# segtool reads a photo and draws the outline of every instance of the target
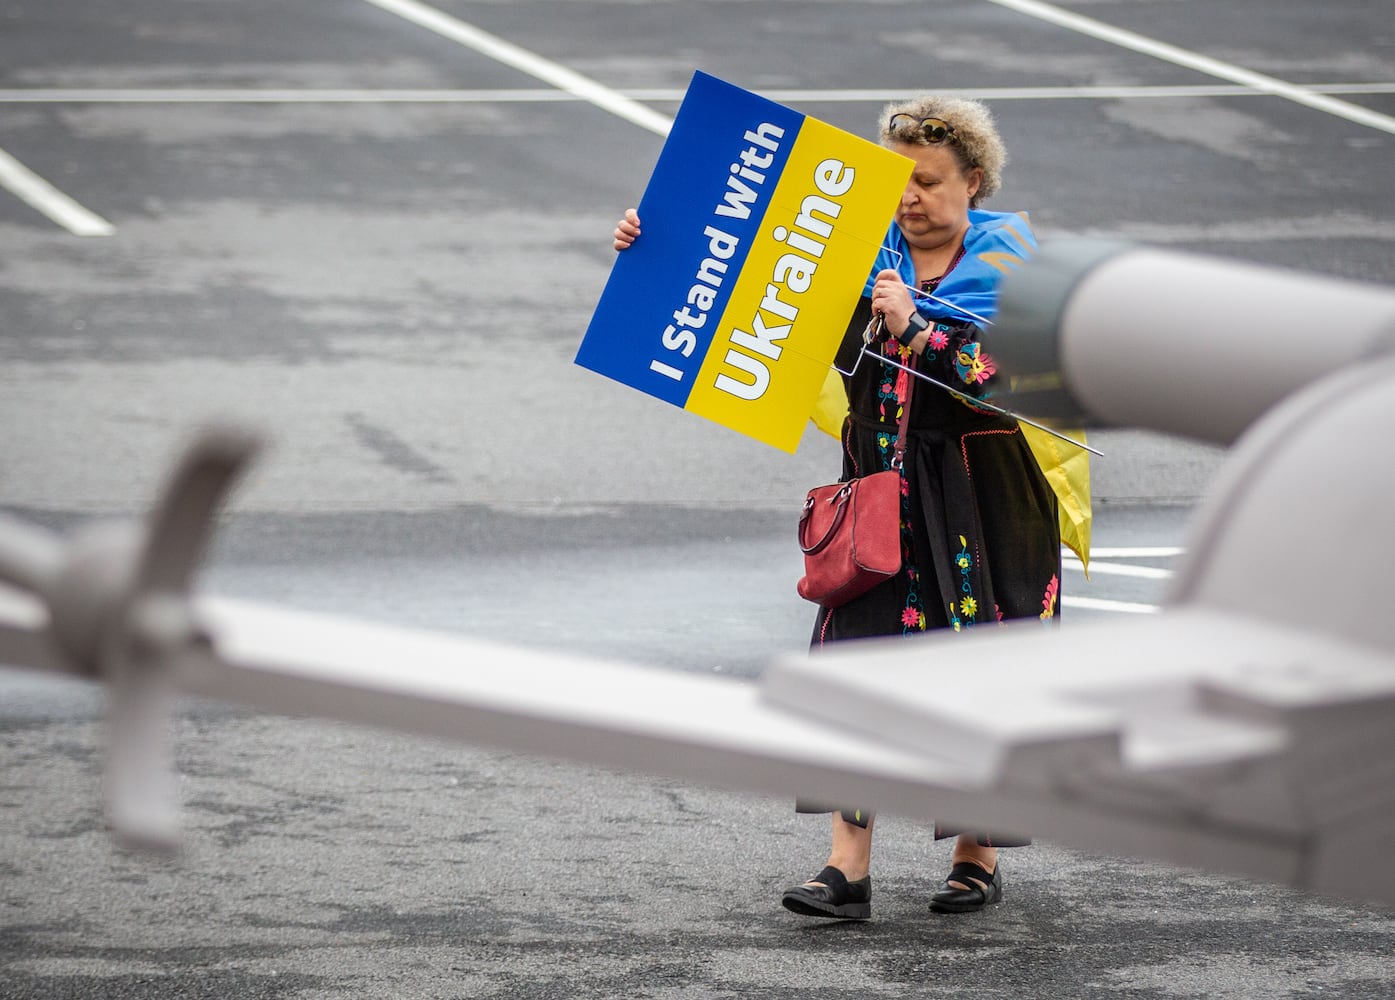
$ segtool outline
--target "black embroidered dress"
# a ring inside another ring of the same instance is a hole
[[[903,569],[899,575],[837,609],[820,609],[813,638],[815,646],[834,639],[916,633],[934,628],[962,629],[989,622],[1030,617],[1051,621],[1058,612],[1060,541],[1055,498],[1015,420],[979,408],[928,383],[918,382],[914,393],[902,479]],[[843,479],[890,469],[901,405],[911,375],[864,357],[853,376],[845,379],[851,409],[843,427]],[[929,346],[914,362],[918,370],[975,397],[990,398],[996,366],[982,350],[975,325],[931,322]],[[846,334],[837,365],[845,371],[853,367],[871,311],[869,299],[862,299]],[[880,350],[908,365],[911,353],[889,338]]]
[[[1061,562],[1056,500],[1015,420],[983,409],[917,379],[902,472],[902,527],[903,567],[900,573],[844,606],[819,610],[811,644],[861,637],[917,634],[929,629],[950,628],[959,631],[1009,619],[1036,618],[1053,625],[1057,616]],[[891,468],[899,415],[910,375],[864,356],[851,377],[844,377],[851,410],[843,425],[843,480]],[[913,363],[918,370],[973,397],[991,397],[996,365],[982,349],[976,325],[931,321],[929,346]],[[838,368],[852,370],[871,314],[870,298],[863,298],[852,318],[839,353]],[[904,364],[911,364],[911,353],[890,337],[879,349]],[[844,809],[843,818],[864,826],[869,813]],[[1027,842],[989,836],[981,838],[1002,847]],[[800,802],[799,811],[829,811],[829,807]],[[938,665],[927,651],[927,670]],[[978,698],[966,694],[969,711]],[[953,833],[937,827],[937,837]]]

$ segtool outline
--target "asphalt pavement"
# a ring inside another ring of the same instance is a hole
[[[671,116],[697,67],[864,136],[885,99],[923,89],[962,89],[990,99],[1012,155],[997,209],[1029,208],[1040,236],[1103,235],[1386,284],[1395,279],[1394,136],[1342,108],[1395,116],[1395,33],[1385,0],[1317,5],[1140,0],[1065,5],[1115,29],[1090,35],[1009,3],[444,2],[437,7],[487,36],[441,33],[367,0],[82,3],[13,1],[0,10],[0,148],[43,187],[0,169],[0,510],[64,532],[94,516],[143,511],[191,425],[228,418],[263,428],[269,446],[227,514],[202,585],[213,592],[752,681],[772,656],[808,641],[790,518],[807,488],[836,472],[836,443],[814,433],[789,457],[574,367],[572,357],[613,258],[607,235],[619,211],[639,198],[662,137],[538,78],[549,65],[573,70],[656,113]],[[0,999],[44,998],[907,997],[1395,997],[1395,912],[1045,843],[1004,854],[1005,904],[975,915],[936,916],[925,906],[949,859],[922,825],[881,817],[870,924],[809,922],[778,907],[779,890],[822,866],[827,820],[794,816],[787,801],[480,747],[199,702],[182,706],[175,735],[186,838],[173,860],[127,852],[108,835],[101,813],[102,693],[89,685],[0,670]],[[1093,431],[1097,541],[1117,570],[1065,578],[1063,626],[1141,611],[1159,600],[1176,550],[1226,455],[1218,449],[1126,428]],[[1302,87],[1338,103],[1299,103],[1227,67]],[[1204,366],[1209,330],[1202,315],[1177,341]]]
[[[6,762],[0,808],[0,995],[10,998],[279,997],[291,998],[636,997],[1389,997],[1395,913],[1133,858],[1082,854],[1048,842],[1002,854],[1006,901],[982,913],[953,917],[929,913],[928,896],[948,868],[948,846],[919,823],[881,816],[874,868],[874,921],[864,924],[812,922],[779,908],[779,891],[822,866],[828,820],[794,814],[788,800],[472,746],[468,732],[449,743],[315,719],[263,715],[212,702],[185,702],[174,730],[184,846],[173,860],[126,851],[102,818],[103,695],[95,685],[1,673],[0,758]],[[795,567],[780,519],[740,531],[681,511],[648,509],[644,519],[597,513],[572,518],[454,512],[390,517],[348,514],[232,517],[206,578],[214,593],[686,670],[754,679],[768,658],[807,640],[811,611],[789,593]],[[1102,548],[1165,549],[1184,536],[1190,507],[1132,505],[1106,510],[1099,527]],[[1067,587],[1068,597],[1155,602],[1164,580],[1100,575]],[[1117,613],[1066,607],[1063,627]]]
[[[1395,914],[1252,882],[1043,843],[1002,854],[1006,901],[977,915],[934,915],[926,903],[948,866],[948,846],[922,824],[881,816],[874,865],[874,919],[868,924],[809,921],[779,907],[780,890],[822,867],[828,820],[794,814],[788,800],[472,746],[468,732],[450,743],[308,718],[261,715],[214,702],[185,703],[174,733],[184,825],[183,852],[171,860],[125,851],[106,829],[101,810],[103,702],[97,686],[1,673],[0,758],[6,762],[0,808],[0,994],[7,998],[280,997],[290,998],[639,997],[1389,997]],[[449,630],[749,681],[769,657],[807,639],[811,611],[791,596],[787,525],[664,542],[694,520],[684,512],[651,513],[646,523],[593,514],[560,529],[557,520],[453,513],[392,518],[351,515],[233,518],[207,577],[209,591],[421,627]],[[1177,541],[1190,509],[1129,507],[1101,519],[1101,546],[1155,549]],[[1078,582],[1067,593],[1155,601],[1164,581],[1136,578],[1110,585]],[[1109,613],[1065,608],[1065,626]]]

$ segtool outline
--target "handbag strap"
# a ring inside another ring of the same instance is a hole
[[[809,525],[815,504],[815,491],[811,491],[807,498],[799,521],[798,534],[800,548],[804,555],[809,556],[820,554],[832,542],[845,518],[852,495],[852,483],[845,483],[828,502],[836,504],[835,513],[823,537],[812,545],[807,544],[807,536]]]
[[[902,468],[907,441],[907,434],[912,400],[916,381],[915,372],[917,355],[912,350],[907,367],[912,370],[907,376],[905,397],[902,403],[902,409],[898,424],[897,435],[893,453],[892,467],[898,471]]]

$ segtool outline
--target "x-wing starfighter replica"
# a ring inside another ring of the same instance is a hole
[[[909,817],[1020,831],[1081,849],[1142,856],[1279,882],[1325,894],[1395,905],[1395,619],[1387,592],[1395,557],[1395,295],[1390,290],[1118,244],[1060,242],[1006,281],[993,349],[1016,389],[1005,402],[1029,416],[1178,433],[1233,446],[1213,492],[1196,514],[1185,553],[1159,615],[1045,631],[1035,625],[859,643],[778,658],[755,684],[661,671],[194,594],[194,580],[221,501],[257,446],[240,430],[210,430],[197,437],[146,524],[95,524],[66,539],[13,520],[0,520],[0,664],[86,676],[109,685],[108,817],[119,834],[144,844],[171,845],[177,836],[167,717],[176,692],[229,700],[277,712],[318,715],[756,791],[864,803]],[[937,641],[954,643],[945,658],[973,657],[996,711],[971,720],[932,669]]]

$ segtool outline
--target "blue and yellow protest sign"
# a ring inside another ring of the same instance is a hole
[[[905,157],[698,71],[693,78],[639,206],[644,235],[618,256],[575,360],[577,364],[789,452],[795,450],[913,166]]]

